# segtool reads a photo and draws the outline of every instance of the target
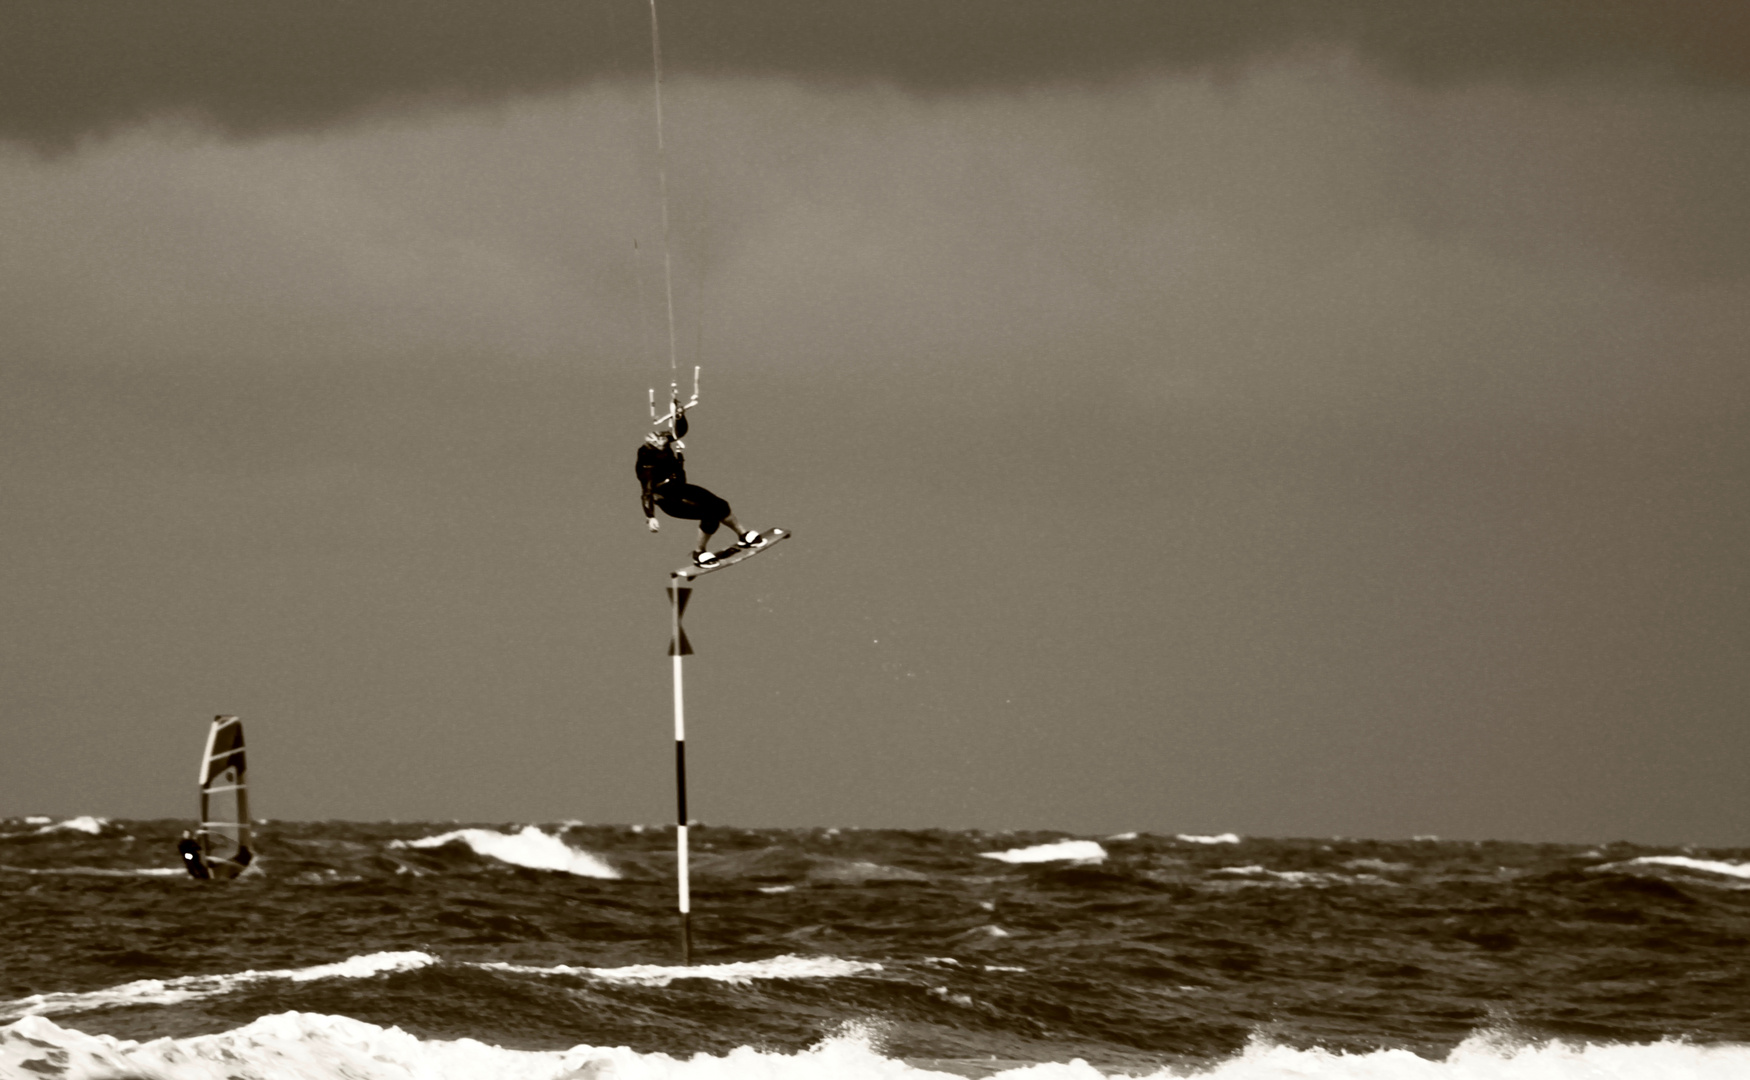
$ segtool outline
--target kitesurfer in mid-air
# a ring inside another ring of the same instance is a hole
[[[725,500],[704,488],[687,482],[681,440],[689,429],[684,411],[677,409],[671,431],[659,428],[649,433],[638,450],[636,471],[642,486],[642,504],[651,532],[661,529],[655,512],[658,508],[672,518],[699,521],[699,532],[693,559],[696,565],[707,568],[716,562],[716,555],[707,549],[710,538],[721,524],[726,524],[737,534],[739,547],[754,547],[763,539],[757,531],[743,531]]]

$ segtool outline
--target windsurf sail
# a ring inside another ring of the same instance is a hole
[[[238,717],[220,715],[212,721],[200,767],[200,828],[196,835],[205,868],[213,878],[233,876],[247,866],[252,857],[252,828],[248,806],[246,763],[242,726]]]

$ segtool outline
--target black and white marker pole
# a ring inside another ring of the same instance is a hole
[[[687,793],[686,785],[683,657],[693,652],[682,628],[681,619],[692,589],[679,584],[678,576],[668,589],[671,609],[671,639],[669,651],[672,661],[676,778],[677,786],[677,823],[676,836],[678,907],[680,924],[681,961],[683,966],[690,966],[691,941]]]

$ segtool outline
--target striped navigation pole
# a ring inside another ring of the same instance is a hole
[[[667,591],[671,608],[671,636],[669,654],[672,658],[676,778],[677,786],[677,827],[676,834],[678,902],[682,966],[689,966],[691,947],[687,793],[686,785],[683,657],[693,652],[680,622],[692,590],[682,583],[686,578],[677,572],[671,576],[671,584]]]
[[[671,632],[668,652],[672,660],[677,808],[677,879],[682,965],[690,965],[691,944],[687,790],[686,785],[683,657],[695,653],[682,626],[682,618],[692,591],[691,583],[699,576],[752,557],[793,535],[786,529],[775,527],[761,534],[761,539],[719,551],[717,560],[704,566],[691,565],[672,571],[667,591],[671,616]]]
[[[673,684],[676,754],[677,798],[677,869],[682,965],[690,965],[690,910],[685,762],[685,741],[682,657],[692,651],[681,628],[681,616],[691,591],[684,583],[688,578],[675,572],[668,590],[672,610],[670,654],[673,659]],[[669,238],[669,212],[662,102],[662,69],[657,0],[649,0],[660,201],[662,216],[663,263],[668,325],[668,342],[672,376],[676,363],[675,325]],[[677,385],[671,382],[674,391],[671,430],[678,436],[678,418],[681,411]],[[695,368],[695,403],[697,399],[697,372]]]

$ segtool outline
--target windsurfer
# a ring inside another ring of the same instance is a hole
[[[195,878],[205,880],[211,876],[203,856],[199,842],[186,829],[177,845],[187,871]]]

